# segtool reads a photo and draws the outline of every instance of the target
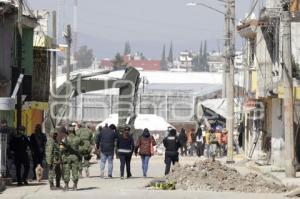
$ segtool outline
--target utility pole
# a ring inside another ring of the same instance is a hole
[[[286,173],[286,177],[291,177],[296,178],[295,161],[295,143],[294,126],[293,128],[294,122],[294,118],[293,95],[293,85],[292,72],[291,55],[292,57],[291,48],[291,16],[289,8],[290,2],[289,0],[286,0],[282,5],[281,23],[283,28],[282,32],[283,32],[282,38],[283,64],[284,86],[284,118],[285,140],[285,153]]]
[[[228,55],[229,49],[229,32],[230,24],[228,16],[229,16],[229,11],[227,7],[228,7],[227,3],[225,1],[225,14],[224,12],[225,20],[224,22],[225,26],[224,32],[225,30],[224,41],[224,51],[225,51],[223,56],[225,57],[225,62],[223,66],[222,77],[222,97],[223,99],[226,98],[226,89],[227,91],[226,82],[226,71],[228,70],[229,66],[229,61],[227,57],[230,55]]]
[[[17,68],[18,78],[22,72],[22,25],[23,27],[22,23],[23,9],[22,11],[23,5],[23,0],[19,0],[18,3],[18,10],[17,29]],[[16,105],[17,113],[17,128],[19,128],[22,124],[22,95],[23,91],[22,87],[22,83],[21,82],[17,95],[17,107]]]
[[[77,50],[78,28],[78,0],[74,0],[73,11],[73,53],[72,53],[75,60],[75,54]],[[78,65],[79,64],[75,63],[73,65],[74,70],[77,69]],[[77,63],[77,60],[76,61]]]
[[[225,40],[226,52],[226,66],[225,70],[226,80],[226,96],[227,110],[226,127],[228,131],[228,146],[227,159],[227,163],[232,163],[234,162],[233,157],[233,142],[234,120],[234,70],[235,48],[235,0],[226,0],[226,12],[225,16],[226,20],[226,36]]]
[[[66,54],[67,58],[66,75],[66,83],[67,81],[66,90],[66,109],[65,116],[66,114],[66,119],[67,125],[69,122],[69,101],[70,96],[69,95],[71,94],[70,87],[70,71],[71,63],[70,65],[71,53],[71,47],[72,39],[71,30],[71,26],[69,25],[67,25],[67,29],[65,33],[64,34],[65,39],[67,44]]]
[[[57,73],[56,69],[57,65],[57,54],[55,49],[54,51],[52,53],[52,94],[52,101],[54,101],[56,93],[56,79]],[[57,18],[56,11],[53,11],[52,14],[52,40],[53,38],[52,47],[54,49],[58,48],[57,47]],[[56,110],[54,110],[54,114],[56,115]]]

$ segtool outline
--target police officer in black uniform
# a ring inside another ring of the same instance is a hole
[[[171,164],[175,165],[174,164],[179,161],[179,155],[178,151],[180,147],[180,143],[178,138],[176,134],[176,130],[175,129],[171,129],[169,134],[165,139],[164,137],[163,143],[166,149],[165,154],[165,162],[166,166],[165,171],[165,175],[168,175],[170,171],[171,165]]]
[[[14,154],[15,160],[16,171],[18,186],[27,185],[29,185],[28,184],[27,180],[29,171],[30,165],[29,159],[27,151],[30,147],[30,143],[29,139],[25,133],[25,128],[26,127],[22,126],[17,130],[17,132],[13,137],[10,142],[10,147]],[[21,176],[21,168],[23,165],[24,169],[22,177]]]

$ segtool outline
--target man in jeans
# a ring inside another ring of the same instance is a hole
[[[98,137],[97,143],[97,149],[100,149],[101,156],[100,163],[100,177],[103,178],[104,176],[104,171],[106,162],[108,161],[108,178],[112,178],[113,166],[113,159],[115,147],[115,143],[117,138],[118,138],[118,135],[115,129],[115,125],[111,125],[108,127],[104,127]]]

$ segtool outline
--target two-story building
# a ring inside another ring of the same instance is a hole
[[[264,163],[269,163],[277,167],[284,168],[284,151],[285,145],[284,126],[283,121],[284,117],[283,96],[283,89],[282,44],[282,25],[280,21],[281,4],[280,0],[267,0],[265,8],[261,10],[260,15],[258,19],[246,19],[237,28],[238,32],[247,42],[247,60],[245,68],[247,73],[246,78],[246,97],[245,110],[248,110],[245,115],[245,124],[246,128],[245,135],[245,151],[248,156],[255,139],[259,136],[258,142],[252,159],[260,160]],[[299,66],[300,42],[296,42],[299,40],[299,28],[300,30],[299,18],[294,14],[291,22],[292,32],[291,36],[292,40],[292,48],[294,64],[294,69]],[[294,89],[295,127],[299,127],[300,99],[300,89],[297,84],[294,84]],[[299,128],[295,128],[297,156],[298,160],[300,156],[300,148]],[[297,82],[296,77],[293,81]],[[297,10],[293,13],[299,13]]]

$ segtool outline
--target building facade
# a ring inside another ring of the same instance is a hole
[[[245,123],[246,130],[245,133],[245,151],[248,156],[255,140],[259,140],[254,152],[253,159],[261,161],[266,164],[271,164],[276,167],[285,168],[284,155],[285,151],[284,118],[283,95],[284,96],[283,82],[282,51],[282,25],[280,21],[281,4],[279,0],[266,1],[266,8],[262,10],[259,19],[248,19],[237,27],[239,34],[246,40],[247,46],[246,51],[247,53],[245,69],[247,85],[245,98],[247,103],[251,102],[255,105],[249,108],[246,104]],[[300,42],[293,42],[299,39],[298,32],[300,28],[299,23],[299,18],[293,16],[291,25],[292,29],[291,40],[292,38],[292,50],[295,63],[293,67],[299,67],[298,61]],[[295,127],[299,126],[299,100],[300,88],[294,83],[295,117]],[[296,144],[295,142],[297,160],[299,161],[300,150],[299,149],[300,142],[299,133],[299,128],[295,128]],[[298,81],[294,77],[294,82]]]

